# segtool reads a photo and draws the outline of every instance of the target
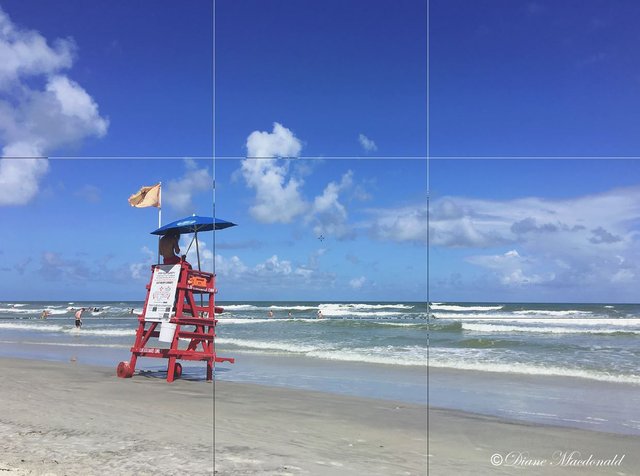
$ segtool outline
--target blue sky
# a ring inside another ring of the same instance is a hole
[[[638,302],[637,289],[640,275],[639,192],[640,163],[638,159],[619,160],[613,157],[637,157],[640,137],[637,133],[640,77],[639,29],[640,9],[634,2],[508,1],[430,1],[430,155],[440,157],[431,161],[430,287],[432,300],[555,302]],[[497,157],[508,160],[469,160],[464,157]],[[598,157],[594,161],[567,157]],[[520,157],[539,157],[523,161]]]
[[[216,154],[223,156],[243,156],[247,131],[270,129],[274,120],[292,129],[305,142],[304,157],[365,155],[357,138],[361,134],[373,138],[378,148],[372,155],[385,156],[426,156],[426,2],[412,0],[388,1],[276,1],[244,0],[239,2],[217,1],[216,21]]]
[[[131,209],[126,199],[142,186],[163,182],[163,223],[194,213],[212,215],[214,177],[216,214],[240,226],[201,238],[203,268],[217,270],[221,300],[424,300],[426,284],[425,160],[414,160],[426,152],[426,23],[424,6],[415,1],[399,5],[389,2],[217,2],[214,63],[212,2],[195,0],[188,9],[171,2],[22,2],[1,0],[0,114],[0,216],[5,224],[0,230],[0,300],[142,299],[157,241],[148,233],[157,227],[157,209]],[[235,158],[212,160],[214,145],[216,154]],[[338,161],[331,156],[352,156]],[[214,73],[216,105],[213,109]]]
[[[430,0],[430,154],[436,156],[567,156],[636,156],[640,142],[637,127],[640,117],[640,98],[637,93],[640,82],[640,51],[635,46],[640,40],[640,9],[635,2],[523,0]]]
[[[22,75],[20,80],[33,84],[43,84],[48,74],[65,74],[87,91],[99,107],[100,115],[109,120],[108,133],[100,139],[88,134],[81,143],[72,141],[45,152],[49,155],[124,156],[208,156],[212,155],[213,92],[211,87],[213,75],[213,49],[212,6],[209,0],[193,0],[191,8],[184,8],[175,2],[167,0],[132,2],[121,2],[72,0],[60,2],[4,0],[0,6],[13,24],[24,31],[36,31],[53,47],[56,39],[69,40],[75,57],[68,68],[41,70],[36,74]]]
[[[12,226],[0,230],[2,299],[140,299],[156,244],[148,234],[157,222],[154,209],[131,210],[125,199],[143,185],[164,182],[164,222],[192,213],[212,214],[214,176],[217,215],[241,225],[203,239],[205,266],[217,267],[222,299],[423,300],[426,282],[425,156],[429,145],[432,196],[430,283],[433,300],[502,301],[635,301],[640,261],[638,246],[638,160],[613,160],[617,156],[637,156],[640,71],[637,48],[640,9],[632,3],[584,2],[431,0],[428,56],[426,48],[426,2],[416,1],[217,1],[215,15],[210,1],[193,1],[188,9],[171,2],[25,2],[0,0],[3,31],[0,70],[0,217]],[[464,160],[471,156],[546,157],[551,160]],[[149,157],[170,156],[171,160],[107,160],[94,157]],[[427,140],[427,56],[429,60],[429,144]],[[564,156],[596,156],[599,160],[563,160]],[[51,156],[49,160],[24,160],[29,156]]]

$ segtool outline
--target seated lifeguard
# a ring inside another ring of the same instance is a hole
[[[175,255],[180,253],[179,242],[180,234],[176,232],[169,232],[160,239],[159,246],[160,254],[162,255],[164,264],[179,264],[181,260],[179,256]]]

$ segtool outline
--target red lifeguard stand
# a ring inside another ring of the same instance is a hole
[[[138,319],[139,323],[130,361],[120,362],[117,367],[117,376],[123,378],[133,377],[138,357],[144,357],[168,359],[167,381],[171,382],[182,375],[182,366],[177,360],[203,361],[207,362],[206,379],[213,380],[214,362],[234,362],[233,358],[217,357],[214,344],[216,320],[215,313],[221,313],[223,309],[215,306],[215,274],[192,269],[190,264],[184,261],[177,265],[153,265],[151,279],[147,287],[147,294],[143,311]],[[170,302],[163,307],[154,305],[152,293],[166,292],[165,298],[172,295],[175,288],[175,305]],[[169,284],[166,280],[161,285],[157,284],[162,273],[178,273],[177,281]],[[160,333],[166,333],[163,337],[169,336],[169,347],[156,347],[150,342],[152,338],[159,338],[158,345],[162,338]],[[164,332],[162,326],[166,326],[169,332]],[[175,325],[175,334],[169,335]],[[200,298],[200,306],[196,300],[196,295]],[[161,331],[156,330],[160,323]]]

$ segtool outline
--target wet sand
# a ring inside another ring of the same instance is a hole
[[[629,476],[639,474],[640,462],[640,437],[576,429],[514,422],[474,414],[431,408],[429,414],[429,475],[560,475],[606,475]],[[598,459],[621,463],[607,466],[594,466]],[[592,454],[591,464],[571,464],[571,461],[587,461]]]
[[[0,472],[10,474],[87,475],[174,475],[209,475],[216,474],[426,474],[426,413],[425,406],[398,404],[392,402],[229,382],[216,382],[214,411],[214,384],[203,381],[180,380],[170,384],[158,377],[136,375],[131,379],[117,379],[115,369],[31,360],[0,359],[0,373],[3,377],[0,401],[3,410],[0,415]]]
[[[204,475],[218,475],[427,475],[427,442],[430,475],[501,474],[551,475],[601,474],[624,475],[638,474],[640,438],[574,429],[519,423],[460,412],[434,409],[430,410],[428,439],[426,406],[250,384],[180,380],[168,385],[162,378],[141,374],[126,380],[115,378],[115,369],[30,360],[0,359],[0,370],[3,380],[0,396],[0,442],[0,472],[10,474],[89,475],[148,475],[175,474]],[[564,467],[548,463],[537,467],[507,467],[509,453],[524,452],[529,460],[551,459],[555,451],[579,451],[584,459],[591,454],[601,459],[624,455],[620,464],[606,467]],[[505,459],[500,466],[490,464],[494,453]]]

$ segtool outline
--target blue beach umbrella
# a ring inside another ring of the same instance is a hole
[[[181,234],[194,233],[195,235],[188,248],[187,253],[195,240],[198,260],[198,270],[200,270],[200,264],[199,249],[197,237],[198,232],[216,230],[220,230],[238,225],[231,222],[212,217],[203,217],[194,214],[194,215],[177,220],[161,227],[150,233],[156,235],[165,235],[168,233],[173,232]]]
[[[237,226],[234,223],[216,218],[193,215],[175,221],[161,227],[150,233],[156,235],[164,235],[170,232],[176,232],[181,234],[190,233],[197,233],[203,231],[220,230],[234,226]]]

